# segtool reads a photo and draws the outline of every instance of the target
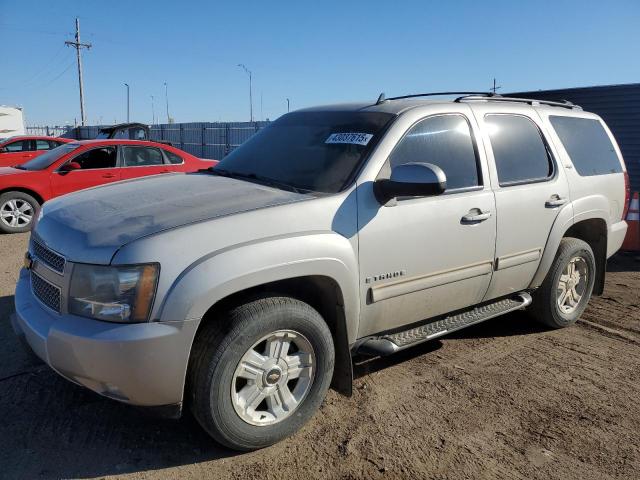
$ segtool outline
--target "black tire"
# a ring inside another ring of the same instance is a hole
[[[40,210],[40,204],[34,197],[26,193],[18,191],[11,191],[0,194],[0,232],[5,233],[21,233],[30,231],[34,222],[38,215]],[[29,208],[28,212],[30,216],[28,223],[25,223],[25,217],[16,218],[16,226],[9,225],[14,216],[8,217],[7,215],[11,210],[15,211],[12,207],[12,201],[17,202],[20,206],[28,204]]]
[[[207,323],[196,337],[190,361],[189,382],[190,406],[195,417],[204,429],[219,443],[235,450],[250,451],[271,445],[293,434],[312,417],[322,402],[330,385],[335,361],[333,340],[330,330],[319,313],[306,303],[289,297],[265,296],[231,309],[225,317]],[[234,383],[234,373],[240,361],[253,345],[267,335],[281,330],[290,330],[302,334],[312,347],[315,355],[315,370],[312,382],[306,394],[290,415],[276,423],[268,425],[253,425],[243,420],[234,407],[231,393]]]
[[[576,322],[586,307],[593,291],[596,272],[596,265],[593,251],[587,243],[579,239],[567,237],[562,239],[554,261],[540,288],[533,293],[533,303],[529,310],[534,319],[552,328],[561,328],[569,326]],[[587,277],[582,295],[574,310],[569,313],[562,311],[558,303],[559,297],[558,288],[560,277],[571,260],[576,257],[581,257],[587,272]]]

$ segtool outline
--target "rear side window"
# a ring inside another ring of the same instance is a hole
[[[612,143],[602,125],[598,120],[581,118],[557,116],[549,116],[550,120],[553,126],[578,173],[583,176],[599,175],[622,172],[622,167]]]
[[[49,142],[45,140],[36,140],[36,150],[48,150],[51,148]]]
[[[129,167],[162,165],[164,162],[160,149],[148,147],[126,146],[123,149],[123,154],[125,166]]]
[[[395,148],[390,158],[390,165],[392,169],[398,165],[415,162],[431,163],[440,167],[445,173],[447,180],[447,190],[452,190],[480,186],[480,179],[475,150],[469,125],[466,119],[462,115],[450,114],[430,117],[420,121],[411,128]]]
[[[528,183],[548,179],[553,173],[553,165],[549,152],[538,128],[534,122],[525,116],[505,114],[490,114],[485,117],[485,122],[489,136],[495,160],[500,186],[506,186],[513,184]]]
[[[185,161],[181,157],[174,153],[167,150],[163,150],[168,160],[171,164],[181,164]]]

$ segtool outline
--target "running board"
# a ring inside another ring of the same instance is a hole
[[[525,308],[532,302],[531,296],[525,292],[521,292],[513,297],[507,298],[454,315],[404,331],[369,338],[359,346],[356,353],[378,356],[388,355],[407,348],[484,321],[513,311]]]

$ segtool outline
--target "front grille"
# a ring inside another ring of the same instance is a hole
[[[60,312],[61,294],[60,289],[32,271],[31,274],[31,280],[32,290],[35,296],[44,304],[56,312]]]
[[[34,255],[45,264],[55,271],[61,274],[63,273],[66,261],[64,257],[56,253],[45,246],[38,241],[34,238],[32,241],[32,246]]]

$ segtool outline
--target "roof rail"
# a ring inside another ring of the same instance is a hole
[[[456,98],[455,101],[459,103],[465,101],[481,101],[504,102],[508,102],[525,103],[531,105],[540,105],[538,104],[560,107],[570,109],[576,109],[581,110],[583,108],[566,100],[560,101],[555,101],[536,99],[532,99],[513,97],[507,97],[500,95],[495,95],[483,96],[475,94],[471,94]]]
[[[489,92],[484,92],[454,91],[449,92],[432,92],[399,96],[395,97],[385,98],[384,93],[382,93],[378,99],[377,104],[392,100],[397,100],[420,97],[435,96],[457,95],[478,96],[485,96],[490,97],[494,95],[493,93]]]

